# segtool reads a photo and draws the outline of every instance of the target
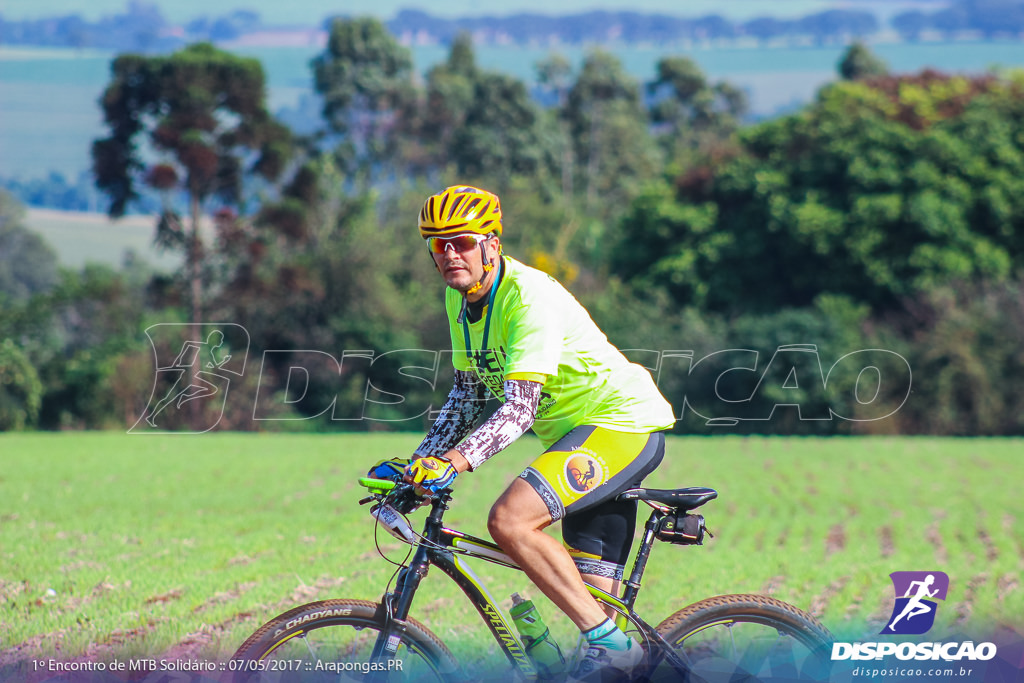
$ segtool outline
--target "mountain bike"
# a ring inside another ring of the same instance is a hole
[[[494,680],[536,679],[538,671],[510,618],[466,562],[476,559],[519,570],[519,566],[494,543],[444,526],[443,518],[454,493],[448,488],[425,500],[409,484],[364,478],[359,483],[369,491],[359,504],[374,503],[370,513],[395,537],[412,546],[411,560],[401,564],[393,590],[386,591],[378,602],[334,598],[298,606],[266,622],[243,643],[227,665],[233,683],[256,681],[356,680],[365,681],[459,681],[485,678],[479,671],[469,676],[439,637],[409,614],[419,584],[432,565],[452,579],[469,598],[505,656]],[[817,619],[795,607],[771,597],[756,595],[722,595],[705,599],[679,610],[653,627],[634,610],[646,564],[657,540],[682,545],[701,545],[707,532],[703,516],[692,512],[717,496],[716,490],[702,487],[671,489],[633,488],[622,492],[618,498],[641,500],[652,508],[620,597],[588,585],[589,593],[616,614],[616,622],[641,645],[646,655],[635,678],[647,681],[828,680],[832,635]],[[430,505],[421,533],[416,533],[405,516],[421,505]]]

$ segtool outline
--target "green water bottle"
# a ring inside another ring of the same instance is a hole
[[[521,597],[518,593],[512,593],[511,616],[524,644],[527,654],[538,669],[538,680],[549,680],[557,678],[565,672],[565,659],[559,647],[551,636],[548,628],[541,618],[532,601]]]

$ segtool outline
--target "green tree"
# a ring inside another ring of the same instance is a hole
[[[953,283],[920,294],[907,301],[905,314],[898,322],[900,334],[908,341],[908,359],[914,367],[915,395],[919,399],[908,404],[902,417],[905,431],[946,435],[1024,435],[1024,402],[1019,387],[1024,378],[1024,311],[1019,304],[1024,294],[1024,284],[1018,279],[998,284],[989,282]]]
[[[479,75],[471,35],[461,31],[452,42],[447,60],[432,67],[427,73],[425,98],[420,117],[420,128],[418,137],[423,141],[425,154],[432,158],[428,162],[421,165],[436,168],[446,166],[452,159],[452,142],[456,133],[464,123],[474,100],[476,82]]]
[[[53,287],[57,281],[57,258],[53,249],[37,234],[25,227],[24,222],[25,211],[23,206],[5,190],[0,190],[0,305],[22,302],[32,295],[43,292]]]
[[[892,310],[904,298],[953,281],[1004,280],[1024,265],[1021,232],[1024,156],[1021,128],[1024,87],[1014,78],[970,78],[926,73],[917,76],[839,83],[822,90],[817,102],[799,114],[760,124],[742,133],[743,153],[730,161],[682,176],[675,185],[653,184],[635,201],[621,227],[622,247],[615,252],[613,270],[631,281],[668,289],[678,301],[719,310],[767,310],[808,305],[824,292]]]
[[[106,428],[114,425],[125,426],[124,415],[116,399],[116,384],[126,379],[118,375],[120,362],[125,355],[136,353],[144,346],[141,332],[147,315],[155,313],[147,305],[147,285],[152,273],[144,264],[131,264],[118,270],[108,266],[90,264],[78,271],[65,270],[57,287],[43,297],[39,297],[32,303],[47,312],[47,324],[40,335],[40,348],[33,349],[33,357],[45,386],[38,423],[45,429],[76,428]],[[150,356],[145,380],[152,381],[152,361]],[[135,386],[136,392],[148,390],[151,384]]]
[[[289,134],[284,127],[274,121],[266,109],[264,72],[258,60],[238,57],[207,44],[195,44],[168,56],[121,55],[113,61],[111,81],[100,99],[109,136],[95,141],[91,150],[97,186],[110,197],[109,215],[117,218],[125,213],[131,201],[138,197],[137,187],[143,180],[168,196],[158,226],[158,242],[184,250],[192,321],[202,321],[202,307],[204,246],[200,231],[200,220],[212,197],[228,206],[240,203],[245,163],[254,158],[252,170],[267,178],[276,178],[283,170],[289,150]],[[181,190],[187,198],[188,221],[183,221],[171,202],[171,193]]]
[[[568,121],[577,167],[577,188],[582,188],[588,212],[597,209],[599,197],[603,205],[613,210],[624,205],[642,179],[652,176],[658,167],[658,159],[646,127],[646,114],[642,106],[638,83],[625,72],[620,61],[613,54],[600,50],[595,50],[586,57],[578,77],[569,92],[563,115]]]
[[[540,86],[555,97],[554,115],[556,118],[558,155],[561,172],[562,195],[568,206],[572,207],[574,165],[573,150],[567,119],[559,114],[566,109],[569,91],[573,81],[573,71],[572,64],[564,55],[553,53],[536,65],[537,79]]]
[[[226,217],[218,230],[224,245],[224,285],[214,300],[221,317],[243,325],[252,338],[251,357],[267,349],[314,349],[341,359],[345,350],[372,350],[375,355],[407,349],[444,349],[450,344],[443,318],[443,287],[411,217],[416,217],[424,199],[436,187],[411,189],[401,182],[388,192],[354,194],[344,187],[345,175],[330,153],[308,161],[309,181],[303,199],[307,229],[297,240],[266,232],[250,219]],[[307,354],[268,354],[258,389],[263,403],[307,417],[319,415],[337,398],[333,421],[330,414],[303,427],[332,430],[381,428],[385,423],[362,420],[368,379],[382,388],[409,390],[407,406],[373,405],[369,408],[379,420],[385,413],[396,419],[408,416],[408,405],[425,405],[430,393],[422,381],[408,380],[396,364],[401,353],[371,363],[349,357],[340,373],[333,361],[317,366]],[[283,397],[293,365],[309,363],[310,386],[302,400],[286,406]],[[247,419],[244,415],[231,416],[232,424],[253,427],[251,408]],[[411,422],[398,422],[398,428],[410,428]],[[242,390],[256,392],[256,386]]]
[[[846,80],[857,80],[888,75],[888,66],[883,60],[874,54],[866,44],[861,41],[854,41],[847,49],[837,65],[838,71],[841,77]]]
[[[332,20],[326,50],[313,60],[314,88],[323,97],[323,115],[330,131],[340,136],[340,142],[335,151],[342,169],[354,179],[361,190],[370,186],[376,164],[390,161],[398,149],[401,134],[406,128],[401,119],[408,116],[415,98],[412,82],[412,60],[408,49],[401,46],[378,19],[364,18]]]
[[[471,103],[467,109],[464,122],[454,134],[451,145],[452,158],[461,177],[492,177],[499,192],[508,186],[513,175],[537,174],[545,160],[538,126],[539,111],[521,80],[498,72],[481,72],[475,81]]]
[[[712,154],[735,134],[748,110],[747,98],[743,91],[727,82],[710,83],[696,62],[686,57],[666,57],[658,62],[656,79],[647,85],[649,94],[653,99],[650,112],[651,120],[675,169],[682,170],[699,158]]]
[[[24,351],[10,339],[4,339],[0,344],[0,431],[19,430],[34,424],[38,417],[43,389],[37,371]]]

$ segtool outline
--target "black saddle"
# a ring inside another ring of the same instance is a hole
[[[705,487],[689,487],[669,490],[659,489],[637,488],[628,489],[617,496],[617,500],[641,500],[655,502],[685,511],[694,509],[717,497],[718,493],[713,489]]]

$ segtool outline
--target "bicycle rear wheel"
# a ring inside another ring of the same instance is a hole
[[[377,615],[377,604],[370,601],[335,599],[306,604],[279,615],[262,626],[245,641],[227,664],[231,683],[301,683],[319,681],[356,681],[447,682],[459,680],[457,661],[436,635],[415,619],[408,619],[394,660],[372,662],[372,650],[383,625]]]
[[[829,678],[832,635],[818,620],[796,607],[770,597],[754,595],[728,595],[708,598],[680,610],[656,626],[656,631],[667,641],[689,670],[690,680],[711,683],[745,681],[777,682],[810,680],[825,681]],[[686,676],[672,667],[666,661],[656,662],[650,680],[654,683],[683,680]]]

